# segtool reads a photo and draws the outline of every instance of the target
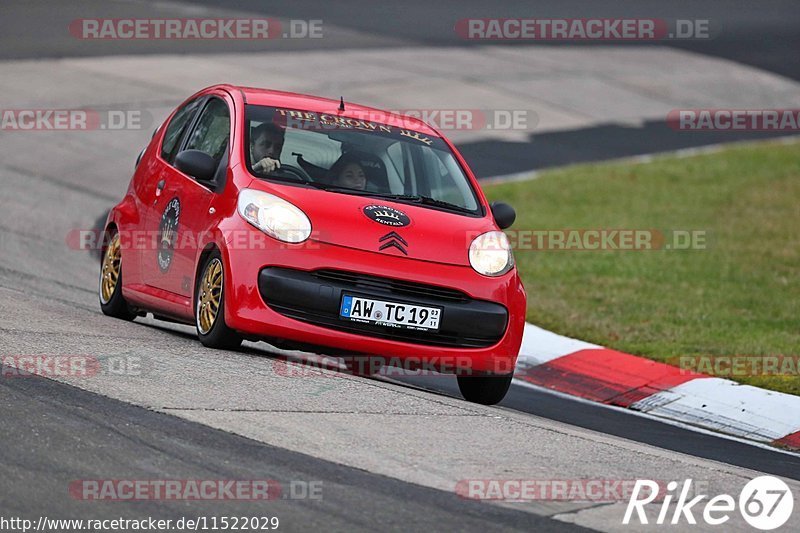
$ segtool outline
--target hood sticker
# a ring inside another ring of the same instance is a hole
[[[403,212],[392,207],[383,205],[370,204],[363,208],[363,213],[369,218],[375,222],[388,226],[395,227],[401,227],[408,226],[411,222],[410,218]]]

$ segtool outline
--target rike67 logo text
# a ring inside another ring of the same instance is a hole
[[[689,499],[692,488],[692,479],[686,479],[678,493],[678,482],[674,481],[669,482],[666,487],[666,494],[659,494],[659,484],[651,480],[637,480],[631,495],[622,523],[630,524],[635,512],[635,518],[641,524],[648,524],[648,517],[645,512],[645,506],[652,502],[660,502],[660,509],[654,524],[662,525],[667,523],[674,525],[682,523],[698,524],[694,513],[698,513],[706,524],[719,527],[729,521],[737,506],[737,502],[732,495],[723,494],[712,497],[704,502],[709,496],[702,493]],[[748,482],[744,487],[738,497],[738,508],[740,514],[749,525],[760,530],[773,530],[785,524],[791,515],[794,501],[791,490],[785,482],[773,476],[760,476]],[[673,500],[675,504],[668,523],[668,517]]]

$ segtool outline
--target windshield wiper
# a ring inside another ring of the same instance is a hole
[[[475,214],[474,210],[455,204],[423,195],[393,194],[351,188],[315,182],[305,182],[304,185],[308,185],[318,189],[333,192],[373,197],[404,202],[416,203],[464,213]]]
[[[300,183],[319,189],[332,192],[336,192],[356,195],[369,196],[376,194],[369,191],[339,186],[317,182],[310,181],[306,182],[300,182]]]
[[[302,184],[306,182],[293,175],[286,173],[282,174],[278,174],[273,172],[267,175],[259,175],[258,173],[254,173],[254,176],[259,179],[270,181],[276,181],[281,182]]]
[[[263,179],[289,183],[313,187],[321,190],[359,195],[372,195],[375,194],[365,190],[355,189],[317,182],[311,181],[306,181],[289,174],[277,174],[273,173],[269,175],[258,179]]]
[[[417,203],[430,206],[466,213],[474,214],[474,210],[455,204],[445,201],[422,195],[394,194],[387,194],[375,193],[375,196],[388,199]]]

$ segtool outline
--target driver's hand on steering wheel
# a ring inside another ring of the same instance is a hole
[[[253,170],[257,172],[268,174],[280,168],[280,161],[269,157],[265,157],[253,165]]]

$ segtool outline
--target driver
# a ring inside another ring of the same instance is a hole
[[[280,168],[280,157],[284,142],[285,129],[271,122],[265,122],[252,130],[251,135],[251,162],[253,171],[262,174],[269,174]]]

